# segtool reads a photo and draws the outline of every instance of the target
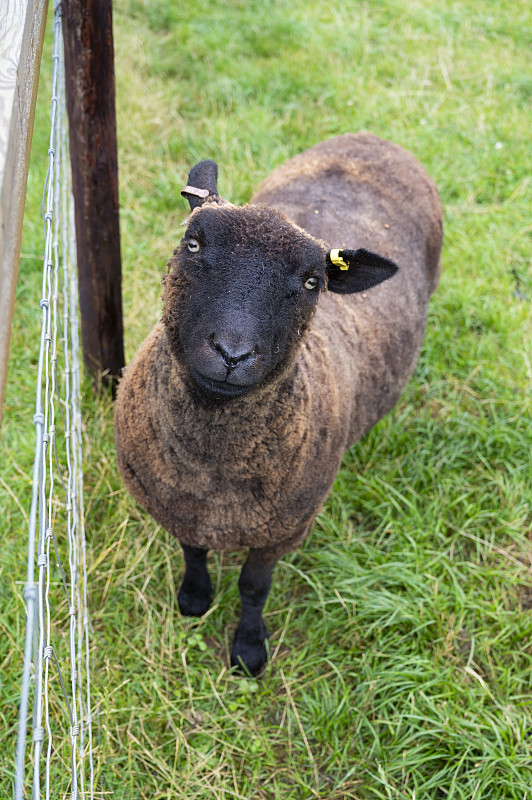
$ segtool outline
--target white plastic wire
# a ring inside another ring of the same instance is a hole
[[[74,227],[67,142],[64,91],[64,70],[60,1],[56,0],[54,7],[54,31],[50,142],[47,173],[43,196],[44,250],[41,307],[41,330],[34,420],[36,435],[28,545],[27,579],[24,594],[27,605],[27,620],[15,771],[15,800],[22,800],[31,776],[31,797],[40,800],[42,777],[46,799],[59,796],[57,782],[53,780],[54,756],[57,771],[61,771],[67,747],[70,751],[70,799],[94,798],[93,741],[92,737],[86,551],[83,505],[82,434],[80,406],[80,374]],[[32,742],[27,744],[28,714],[32,703]],[[61,642],[66,627],[68,631],[68,650],[62,653]],[[56,711],[60,704],[67,711],[63,720]],[[62,565],[68,558],[68,572]],[[58,615],[62,615],[63,627],[59,624]],[[35,566],[38,570],[38,579],[35,583]]]

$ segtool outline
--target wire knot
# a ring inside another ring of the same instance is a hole
[[[81,725],[77,724],[71,727],[71,737],[73,738],[77,737],[80,733],[80,726]]]
[[[46,529],[46,533],[45,535],[47,539],[49,539],[53,537],[53,527],[49,527]]]
[[[51,222],[53,218],[53,213],[49,211],[45,215],[45,220]]]
[[[37,561],[37,565],[40,567],[46,567],[47,565],[47,554],[43,553],[38,556]]]
[[[53,654],[53,647],[50,645],[46,645],[43,651],[43,658],[46,660],[52,658]]]
[[[45,298],[42,298],[39,304],[42,310],[50,308],[49,307],[49,300]]]
[[[36,727],[33,731],[33,741],[36,742],[42,742],[44,739],[44,727],[40,726],[41,727]]]
[[[69,614],[71,617],[76,615],[76,607],[75,605],[71,605],[69,608]]]
[[[41,411],[41,413],[36,413],[33,417],[33,423],[36,425],[40,424],[41,425],[45,424],[44,423],[44,415]]]

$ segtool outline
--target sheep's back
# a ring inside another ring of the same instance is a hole
[[[442,232],[442,212],[436,187],[424,169],[412,155],[398,146],[368,133],[347,134],[318,144],[279,167],[263,183],[251,201],[275,206],[301,227],[331,247],[356,249],[362,247],[394,260],[400,266],[397,275],[366,293],[353,295],[322,294],[306,347],[327,346],[342,396],[349,430],[348,443],[356,441],[395,405],[416,364],[425,328],[428,300],[439,279]]]
[[[366,132],[346,134],[318,144],[291,159],[271,173],[252,198],[251,203],[266,203],[277,208],[310,234],[336,248],[364,247],[396,261],[411,273],[417,272],[427,296],[435,289],[438,280],[442,232],[442,214],[437,189],[425,170],[413,155],[397,145]]]

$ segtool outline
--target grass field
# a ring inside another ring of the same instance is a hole
[[[183,564],[178,546],[125,494],[115,468],[111,404],[84,387],[86,505],[91,589],[93,688],[97,718],[97,799],[208,798],[362,800],[531,800],[532,792],[531,312],[532,154],[531,74],[532,10],[527,0],[407,0],[323,4],[314,0],[203,0],[181,4],[165,0],[114,0],[126,345],[128,360],[159,315],[164,264],[179,240],[187,207],[179,193],[192,163],[209,156],[219,161],[221,194],[242,203],[272,168],[316,141],[344,132],[368,129],[413,151],[436,181],[446,210],[442,282],[431,303],[427,334],[417,370],[395,410],[348,453],[329,500],[305,546],[279,563],[266,613],[272,658],[263,678],[252,682],[228,671],[228,654],[238,606],[236,554],[211,559],[216,593],[212,611],[195,625],[180,617],[175,596]],[[49,138],[50,39],[45,50],[28,189],[27,210],[1,447],[0,708],[0,797],[12,795],[16,715],[23,649],[26,525],[31,489],[34,393],[38,344],[42,228],[40,206]],[[68,769],[59,764],[53,797],[67,796]]]

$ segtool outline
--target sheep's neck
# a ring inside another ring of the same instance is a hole
[[[270,466],[271,459],[286,450],[286,458],[291,461],[301,455],[300,451],[307,438],[309,396],[306,383],[300,374],[297,364],[274,383],[244,397],[222,402],[202,402],[191,386],[182,366],[173,356],[158,363],[166,363],[170,370],[168,388],[159,395],[166,408],[165,416],[170,422],[173,445],[178,456],[190,470],[207,470],[234,475],[255,474]],[[165,381],[165,375],[159,373],[157,381]]]

